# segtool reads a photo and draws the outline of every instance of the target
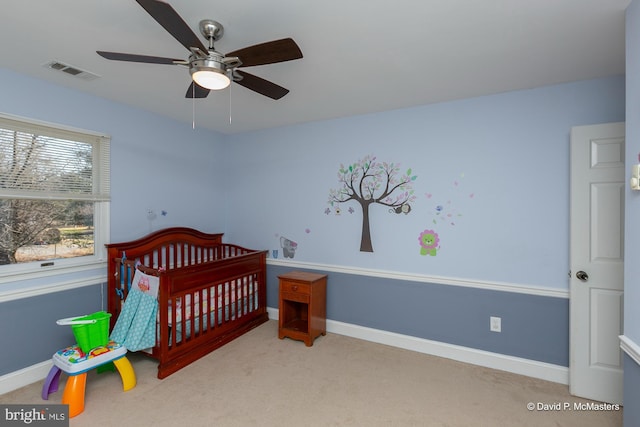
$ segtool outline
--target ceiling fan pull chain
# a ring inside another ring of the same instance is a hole
[[[195,129],[195,85],[192,85],[192,129]]]
[[[229,95],[229,124],[233,123],[232,122],[231,104],[231,88],[232,84],[231,86],[230,84],[228,93]],[[233,76],[231,76],[231,80],[233,81]]]

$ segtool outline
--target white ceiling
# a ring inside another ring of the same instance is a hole
[[[212,93],[205,99],[191,100],[184,97],[191,78],[185,67],[109,61],[94,53],[101,50],[186,59],[189,52],[133,0],[2,0],[0,18],[0,67],[164,115],[191,124],[227,134],[387,110],[624,73],[624,11],[631,0],[327,0],[323,1],[277,0],[172,0],[168,1],[198,35],[198,21],[209,17],[224,24],[225,36],[215,44],[216,50],[224,53],[255,44],[291,36],[301,48],[304,59],[250,68],[246,71],[290,89],[290,93],[277,102],[233,83],[231,89]],[[89,82],[42,66],[54,59],[101,76]]]

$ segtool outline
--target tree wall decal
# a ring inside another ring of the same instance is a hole
[[[417,177],[409,167],[404,174],[400,172],[400,164],[383,162],[378,162],[375,156],[369,155],[355,163],[347,166],[341,164],[338,173],[339,188],[330,189],[328,201],[333,208],[337,205],[353,201],[357,202],[361,208],[363,213],[360,252],[373,252],[370,229],[369,210],[372,205],[377,204],[389,207],[389,212],[408,214],[411,210],[411,203],[416,199],[412,185]]]

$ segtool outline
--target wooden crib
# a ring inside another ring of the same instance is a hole
[[[146,352],[159,361],[157,378],[164,378],[268,320],[266,308],[266,251],[252,250],[235,245],[222,243],[222,234],[209,234],[185,227],[175,227],[158,231],[136,240],[128,242],[107,244],[108,256],[108,311],[112,314],[111,325],[112,330],[125,302],[136,268],[145,273],[159,277],[158,307],[156,345]]]

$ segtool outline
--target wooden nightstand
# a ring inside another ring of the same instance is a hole
[[[326,293],[327,275],[295,271],[279,276],[279,338],[288,337],[292,339],[304,341],[306,346],[312,346],[315,338],[321,335],[326,335]]]

